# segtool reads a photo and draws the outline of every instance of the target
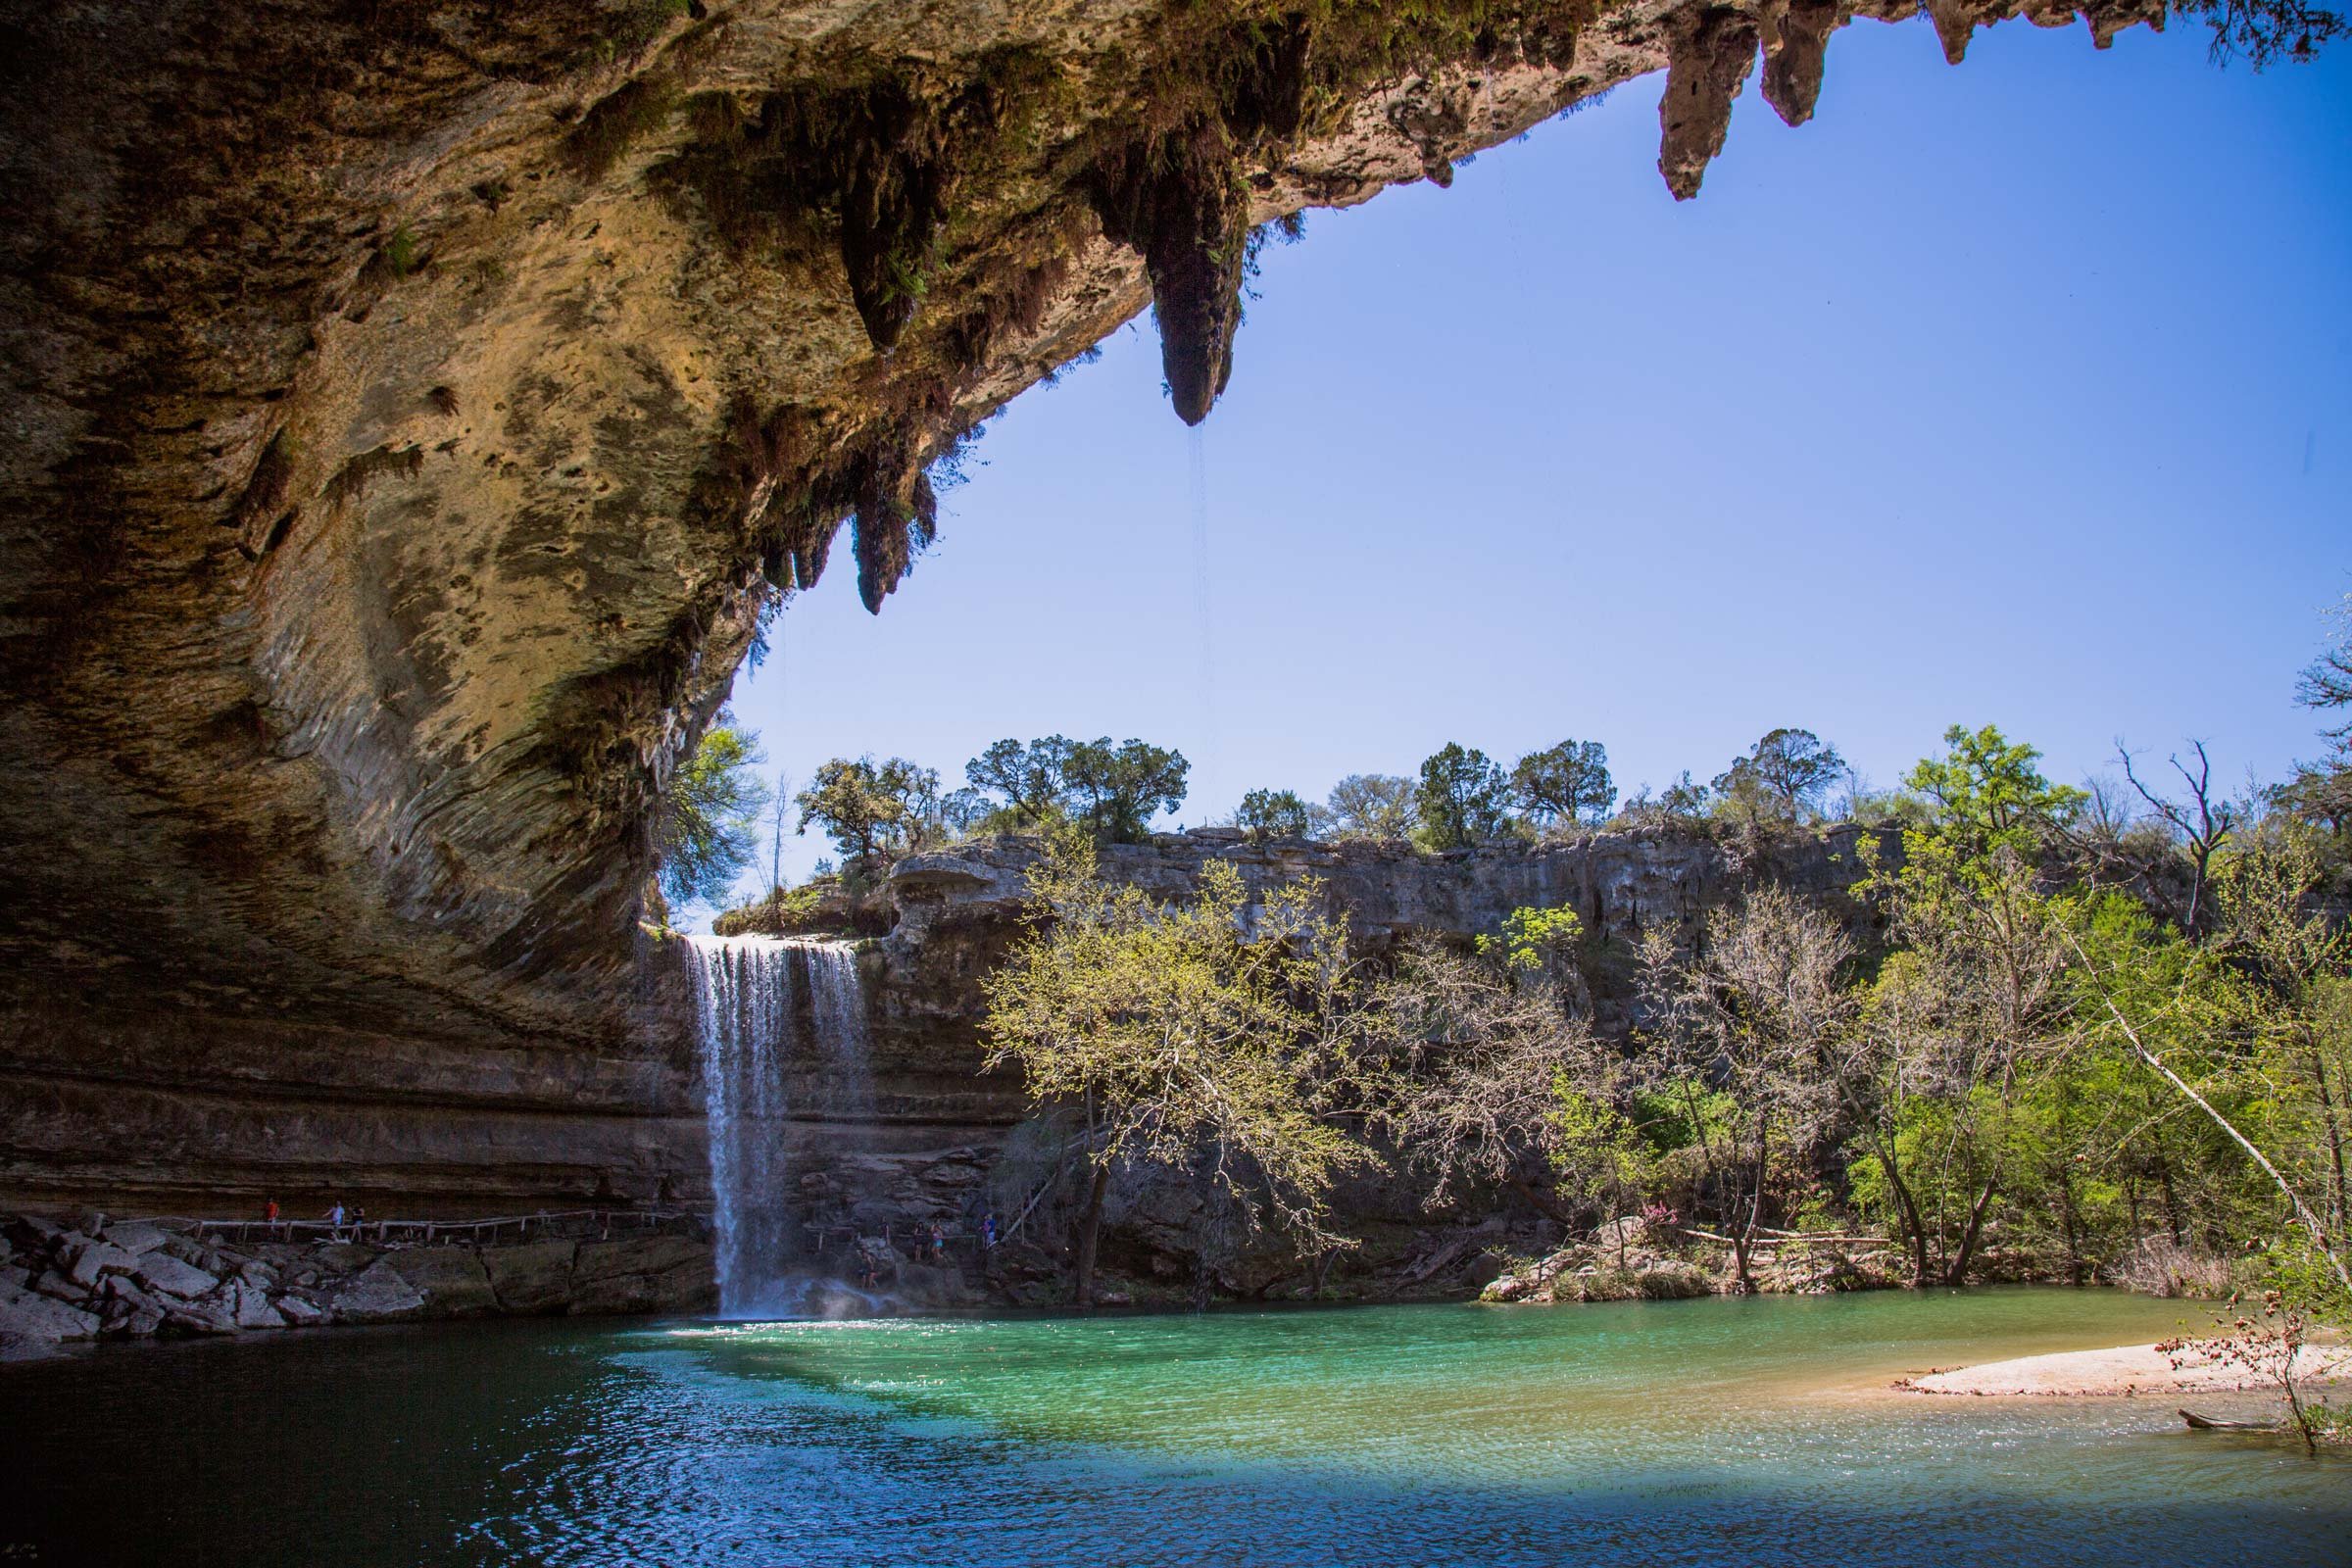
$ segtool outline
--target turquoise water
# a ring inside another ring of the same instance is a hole
[[[0,1532],[46,1562],[473,1564],[1207,1564],[1918,1563],[2352,1564],[2352,1465],[2267,1441],[2188,1436],[2161,1400],[2029,1401],[1931,1398],[1886,1390],[1902,1371],[2160,1337],[2183,1321],[2181,1306],[2108,1294],[2019,1290],[1508,1309],[1463,1306],[836,1324],[485,1325],[129,1350],[0,1375],[15,1496]]]

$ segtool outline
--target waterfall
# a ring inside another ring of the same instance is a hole
[[[688,936],[687,941],[708,1122],[720,1311],[733,1317],[782,1309],[797,1249],[788,1156],[789,1072],[808,1066],[799,1032],[797,968],[808,971],[807,1008],[823,1067],[825,1113],[856,1119],[871,1115],[872,1098],[862,993],[853,946],[796,938]]]
[[[822,1110],[837,1121],[871,1121],[874,1105],[863,996],[854,949],[843,943],[808,944],[806,950],[810,978],[811,1011],[819,1047],[825,1054],[825,1102]]]

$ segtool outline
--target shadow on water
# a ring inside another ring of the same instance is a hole
[[[483,1324],[123,1351],[0,1375],[14,1489],[8,1536],[46,1562],[733,1564],[1849,1563],[2342,1563],[2352,1533],[2352,1464],[2307,1460],[2283,1446],[2202,1444],[2152,1402],[1940,1400],[1881,1393],[1895,1371],[2161,1333],[2179,1306],[2090,1293],[2012,1291],[1811,1300],[1711,1301],[1493,1312],[1464,1307],[767,1324]]]

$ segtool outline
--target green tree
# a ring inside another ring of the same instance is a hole
[[[1904,787],[1932,802],[1936,838],[1961,859],[1978,860],[2002,848],[2030,855],[2073,819],[2088,797],[2083,790],[2050,783],[2037,769],[2040,753],[2029,745],[2008,742],[1998,729],[1988,725],[1974,732],[1956,724],[1945,732],[1945,757],[1921,760],[1904,778]]]
[[[1521,758],[1511,772],[1511,790],[1520,808],[1540,824],[1605,820],[1616,800],[1616,790],[1608,769],[1605,749],[1600,742],[1566,739],[1552,747]]]
[[[834,759],[817,767],[809,787],[795,799],[802,811],[798,831],[804,834],[813,821],[832,838],[846,862],[855,863],[918,849],[942,830],[938,773],[898,757],[879,762],[869,756],[856,760]]]
[[[1345,925],[1324,915],[1321,884],[1301,878],[1263,898],[1244,930],[1250,900],[1236,868],[1210,861],[1191,904],[1164,906],[1132,884],[1108,885],[1096,876],[1095,846],[1082,831],[1058,833],[1028,881],[1039,923],[984,984],[990,1066],[1018,1065],[1033,1102],[1082,1117],[1091,1177],[1078,1238],[1076,1301],[1089,1303],[1105,1194],[1116,1169],[1152,1164],[1197,1170],[1219,1199],[1317,1249],[1340,1242],[1328,1230],[1328,1192],[1337,1175],[1367,1160],[1364,1150],[1323,1116],[1324,1098],[1346,1052],[1345,1016],[1350,981]]]
[[[1479,751],[1450,742],[1422,762],[1416,802],[1420,837],[1429,849],[1443,850],[1465,847],[1496,836],[1506,819],[1510,788],[1499,767]]]
[[[736,878],[753,863],[757,846],[757,823],[770,796],[755,770],[764,762],[756,733],[736,726],[731,713],[723,711],[672,776],[657,820],[655,836],[659,885],[665,901],[674,908],[716,904],[727,896]]]
[[[1272,838],[1308,839],[1316,834],[1318,809],[1293,791],[1251,790],[1244,796],[1236,812],[1235,824],[1249,832],[1253,840]]]
[[[1777,728],[1761,738],[1745,757],[1736,760],[1731,769],[1714,781],[1713,790],[1720,797],[1756,800],[1780,819],[1800,820],[1808,810],[1817,810],[1829,788],[1846,768],[1838,752],[1807,729]]]
[[[1070,761],[1077,745],[1061,735],[1053,735],[1024,744],[1008,738],[997,741],[964,766],[967,785],[983,794],[1001,797],[1015,829],[1047,822],[1060,815],[1071,790]]]
[[[1351,774],[1335,784],[1327,800],[1334,837],[1399,841],[1410,837],[1416,827],[1414,782],[1396,775]]]
[[[1138,843],[1148,834],[1150,819],[1163,811],[1174,812],[1185,799],[1190,765],[1180,753],[1133,739],[1114,745],[1107,737],[1070,746],[1065,771],[1074,811],[1090,826],[1101,842]]]

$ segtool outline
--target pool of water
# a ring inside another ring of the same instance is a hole
[[[1936,1398],[1889,1392],[1897,1374],[2029,1352],[2148,1341],[2193,1319],[2180,1305],[2099,1292],[2013,1290],[1508,1309],[1442,1305],[1211,1314],[776,1324],[486,1324],[130,1349],[0,1373],[12,1502],[0,1507],[0,1561],[288,1564],[1211,1564],[1916,1563],[2352,1564],[2352,1464],[2267,1441],[2187,1435],[2163,1400],[2030,1401]]]

